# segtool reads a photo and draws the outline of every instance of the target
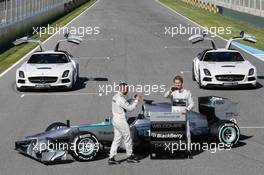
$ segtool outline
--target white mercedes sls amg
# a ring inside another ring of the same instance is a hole
[[[194,44],[202,41],[207,40],[211,41],[212,45],[212,49],[206,49],[202,52],[197,55],[193,60],[192,77],[194,81],[198,83],[200,88],[216,86],[222,86],[235,87],[243,85],[249,85],[255,87],[257,83],[257,72],[256,67],[247,60],[243,58],[239,51],[237,50],[230,49],[231,43],[235,40],[241,39],[253,43],[257,42],[255,38],[246,34],[242,31],[239,36],[236,36],[228,40],[227,44],[225,48],[216,48],[214,40],[210,38],[205,37],[205,35],[193,35],[188,39]]]
[[[67,51],[59,50],[59,44],[62,42],[68,42],[76,44],[81,44],[82,39],[76,36],[65,35],[66,38],[58,41],[56,45],[54,50],[45,51],[43,47],[41,42],[36,40],[25,37],[18,39],[14,42],[15,45],[19,45],[25,43],[30,42],[39,44],[40,50],[33,53],[29,58],[22,66],[17,69],[16,74],[16,86],[19,91],[31,88],[32,89],[44,89],[57,87],[58,88],[60,87],[68,89],[73,89],[75,84],[79,77],[79,66],[77,62],[73,60],[73,57]]]

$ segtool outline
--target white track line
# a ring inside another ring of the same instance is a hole
[[[187,73],[191,73],[193,71],[181,71],[180,73],[182,74]]]
[[[204,27],[194,21],[193,21],[185,16],[184,16],[168,6],[162,3],[158,0],[155,0],[155,1],[164,7],[175,13],[180,16],[194,24],[200,27],[200,28],[204,28]],[[234,45],[238,48],[251,55],[261,61],[264,61],[264,59],[262,59],[253,54],[246,50],[235,44],[232,45]],[[219,38],[227,42],[228,40],[216,34],[213,35],[215,35]],[[213,33],[209,31],[212,35]]]
[[[193,49],[197,48],[200,49],[204,49],[208,47],[202,47],[188,46],[164,46],[165,49],[169,49],[173,48],[180,49]]]
[[[93,56],[95,57],[92,56],[88,57],[90,56],[86,57],[82,57],[72,58],[75,60],[86,60],[95,59],[99,60],[97,59],[102,60],[110,60],[110,57],[99,57]]]
[[[3,77],[4,75],[15,67],[25,59],[31,54],[38,49],[38,47],[37,45],[34,49],[29,52],[14,64],[7,69],[3,72],[0,75],[0,77]],[[100,0],[98,0],[88,8],[81,13],[65,25],[64,27],[68,26],[70,24],[76,20],[82,15],[85,13],[96,4],[100,2]],[[44,44],[54,37],[56,34],[60,32],[63,28],[62,26],[58,31],[57,31],[51,36],[42,43]]]
[[[112,41],[115,39],[113,38],[90,38],[86,39],[83,39],[83,41],[108,41],[108,40]]]
[[[264,126],[243,126],[241,127],[238,128],[245,129],[264,129]]]

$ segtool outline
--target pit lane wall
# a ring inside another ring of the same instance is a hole
[[[4,0],[0,0],[0,3],[4,3],[4,7],[0,8],[1,18],[5,14],[6,18],[1,20],[0,31],[0,51],[12,46],[12,41],[20,37],[24,36],[33,31],[33,27],[40,26],[44,26],[68,13],[86,2],[90,0],[46,0],[55,3],[48,7],[44,5],[37,4],[37,1],[43,3],[44,0]],[[22,4],[17,4],[22,1],[25,1],[25,6],[24,10],[20,9]],[[37,7],[37,11],[32,11],[32,10]],[[8,2],[12,4],[8,6]],[[31,12],[27,10],[31,9]]]

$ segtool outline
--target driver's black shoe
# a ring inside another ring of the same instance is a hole
[[[113,157],[111,158],[109,158],[108,163],[110,165],[115,165],[120,163],[114,159],[116,158]]]
[[[128,157],[127,160],[128,163],[139,163],[140,162],[138,158],[139,157],[137,157],[133,155],[132,155]]]

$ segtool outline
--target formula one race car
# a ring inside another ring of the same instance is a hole
[[[25,140],[15,142],[15,149],[20,152],[40,161],[45,163],[49,163],[55,161],[68,160],[69,153],[76,161],[88,161],[94,159],[99,151],[105,147],[110,146],[113,139],[113,126],[111,122],[111,118],[107,118],[104,122],[92,124],[85,124],[70,126],[69,121],[68,120],[67,124],[58,122],[51,124],[44,132],[26,137]],[[192,136],[196,136],[209,135],[217,141],[230,146],[236,144],[239,139],[240,131],[236,121],[238,117],[238,105],[235,103],[225,98],[209,96],[207,97],[199,97],[199,113],[192,111],[188,113],[190,125],[190,131]],[[135,117],[128,118],[128,123],[130,126],[134,148],[140,147],[145,144],[149,144],[150,140],[150,115],[154,113],[162,113],[167,114],[171,113],[171,103],[153,103],[153,101],[147,101],[142,107],[142,113]],[[162,116],[160,116],[160,120],[162,121]]]
[[[239,40],[239,39],[253,43],[256,42],[255,38],[246,34],[242,31],[239,36],[234,37],[229,39],[227,43],[225,48],[216,48],[214,41],[210,38],[205,37],[205,35],[193,35],[188,39],[194,44],[202,41],[207,40],[211,41],[212,45],[212,49],[206,49],[202,52],[197,55],[193,60],[192,77],[194,81],[198,83],[200,88],[206,87],[219,86],[238,87],[236,86],[249,85],[255,88],[257,81],[257,72],[256,67],[247,60],[240,54],[238,50],[229,49],[231,45],[234,40]]]
[[[68,53],[67,51],[59,50],[59,46],[61,42],[69,42],[77,45],[81,43],[82,39],[76,36],[70,36],[66,34],[64,39],[58,41],[54,49],[55,50],[45,50],[43,46],[41,41],[36,40],[26,37],[18,39],[13,43],[17,45],[30,42],[31,43],[39,43],[40,50],[33,53],[28,60],[28,61],[24,63],[21,67],[17,69],[16,74],[16,86],[19,91],[23,90],[27,88],[41,89],[45,89],[55,87],[61,87],[69,89],[73,89],[73,88],[79,77],[79,66],[77,62],[73,60],[73,56]]]

